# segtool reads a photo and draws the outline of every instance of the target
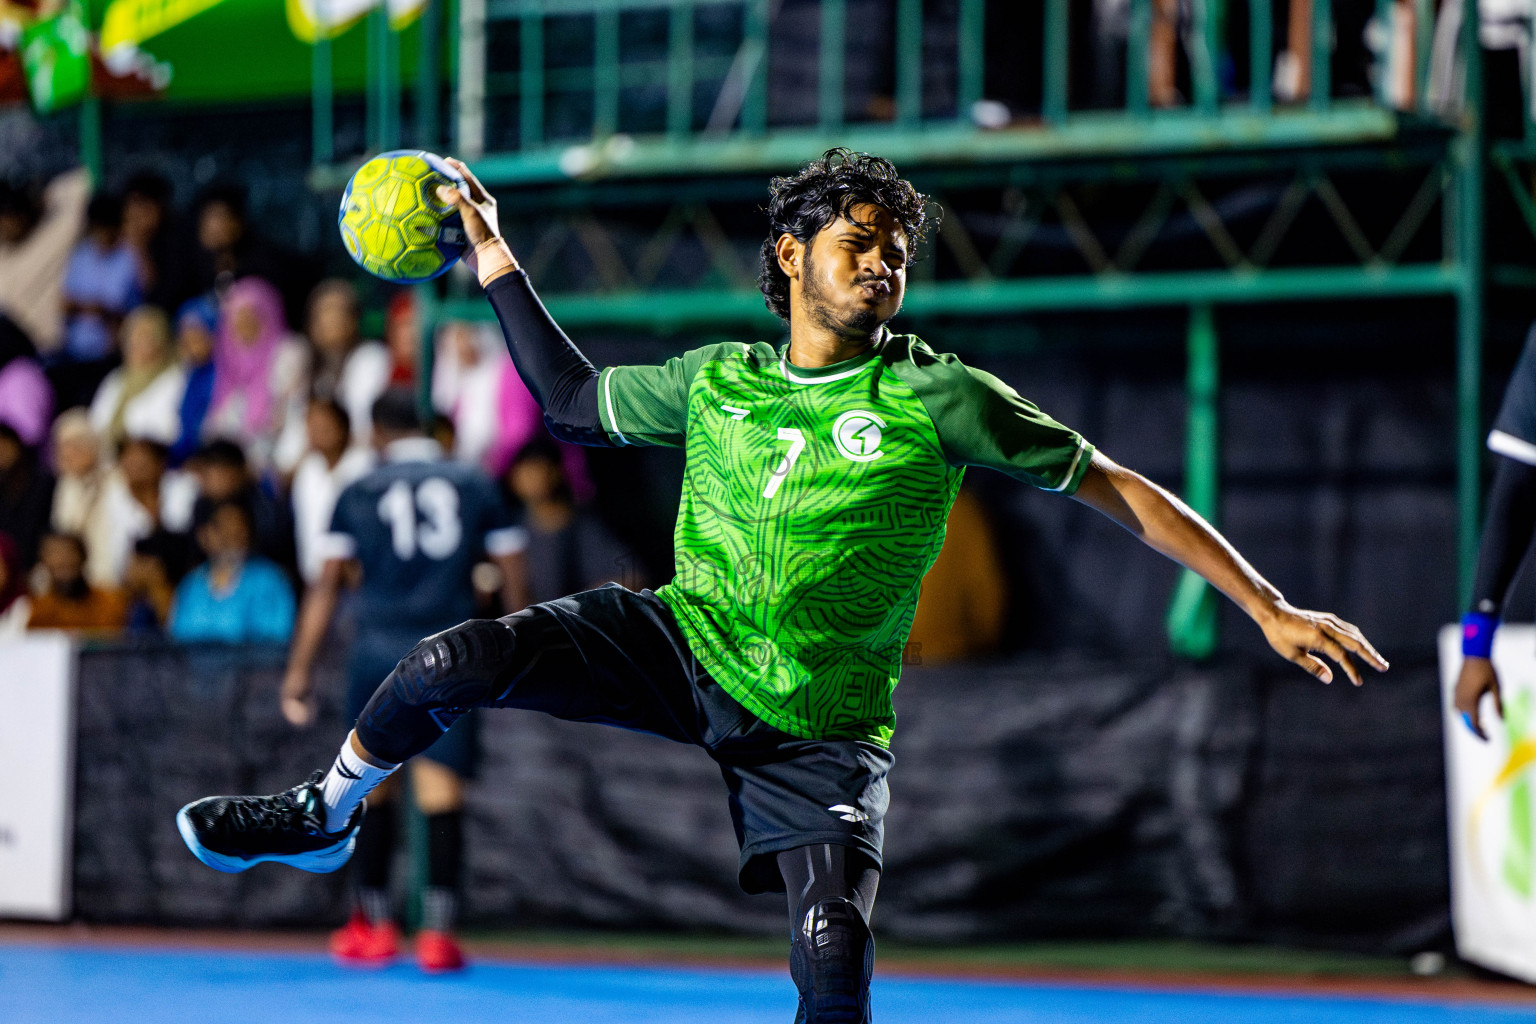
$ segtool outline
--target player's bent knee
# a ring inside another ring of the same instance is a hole
[[[516,646],[514,630],[501,620],[470,620],[421,641],[401,659],[387,681],[394,698],[407,705],[422,708],[472,708],[494,699],[493,687],[502,669],[509,663]]]
[[[497,697],[496,681],[509,664],[516,647],[514,628],[499,620],[472,620],[421,641],[405,655],[377,689],[356,722],[357,737],[368,751],[393,763],[400,763],[427,749],[469,709],[489,703]]]
[[[867,1024],[870,1020],[869,988],[873,970],[874,942],[867,924],[854,902],[840,897],[829,897],[812,905],[796,925],[791,948],[791,974],[800,996],[805,1024]]]

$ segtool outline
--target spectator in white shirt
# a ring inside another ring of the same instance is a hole
[[[126,316],[121,330],[122,366],[110,372],[100,385],[90,407],[91,424],[111,452],[129,437],[150,439],[168,446],[176,442],[181,432],[181,406],[188,376],[178,361],[168,316],[157,307],[143,305]]]
[[[51,526],[53,531],[82,537],[88,554],[84,570],[85,579],[93,586],[107,588],[117,585],[119,568],[113,548],[114,531],[108,498],[111,464],[105,457],[100,439],[84,409],[76,408],[63,412],[53,425],[53,450],[58,475],[52,503]]]
[[[320,283],[310,295],[305,329],[309,343],[309,397],[334,400],[348,413],[352,447],[367,447],[371,437],[371,406],[388,385],[392,366],[389,352],[382,342],[361,338],[360,305],[354,286],[342,279],[329,279]],[[309,412],[307,400],[292,403],[274,462],[283,472],[290,472],[309,448],[306,425]]]
[[[308,404],[306,421],[309,450],[299,463],[293,479],[291,497],[293,509],[298,567],[306,583],[317,582],[326,559],[321,542],[330,531],[332,514],[339,494],[346,486],[366,474],[374,464],[373,449],[350,444],[349,418],[345,409],[335,400],[315,398]]]

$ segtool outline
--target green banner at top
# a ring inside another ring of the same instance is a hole
[[[125,45],[136,46],[220,4],[225,0],[111,0],[106,9],[100,33],[100,48],[105,53]]]

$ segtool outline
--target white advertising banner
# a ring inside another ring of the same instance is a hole
[[[1453,922],[1458,953],[1463,959],[1529,982],[1536,982],[1536,805],[1536,773],[1536,625],[1504,625],[1496,635],[1492,658],[1500,678],[1506,718],[1499,720],[1490,698],[1484,702],[1482,721],[1490,740],[1483,743],[1470,732],[1453,706],[1453,690],[1462,663],[1460,626],[1450,625],[1441,630],[1439,642],[1448,783]]]
[[[20,640],[0,643],[0,917],[60,920],[69,917],[73,806],[75,650],[71,639],[63,633],[33,633]]]

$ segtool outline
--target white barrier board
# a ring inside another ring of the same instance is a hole
[[[63,633],[34,633],[17,641],[0,643],[0,916],[60,920],[70,915],[75,705],[75,652],[71,639]]]
[[[1453,692],[1462,661],[1460,626],[1450,625],[1441,630],[1439,642],[1448,790],[1453,922],[1458,953],[1462,958],[1528,982],[1536,982],[1536,822],[1536,634],[1536,625],[1503,625],[1496,635],[1492,659],[1500,677],[1507,719],[1500,721],[1490,700],[1484,699],[1482,723],[1490,739],[1485,743],[1474,737],[1453,707]]]

